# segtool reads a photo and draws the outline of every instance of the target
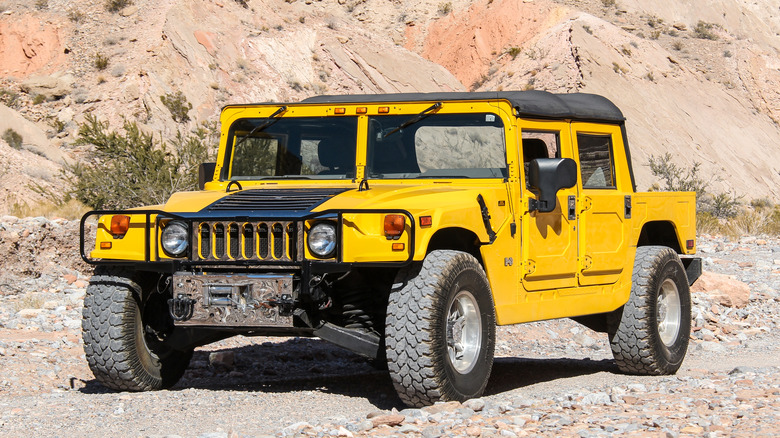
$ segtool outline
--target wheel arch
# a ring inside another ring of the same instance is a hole
[[[674,224],[670,221],[649,221],[643,225],[637,241],[637,247],[648,246],[664,246],[672,249],[679,254],[683,253],[678,233]]]
[[[479,249],[480,243],[478,236],[472,231],[464,228],[454,227],[440,229],[436,231],[429,241],[426,250],[426,255],[436,250],[453,250],[465,252],[475,257],[484,268],[484,263],[481,253]]]

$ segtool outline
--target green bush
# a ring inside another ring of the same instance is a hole
[[[96,69],[100,71],[105,70],[107,67],[109,63],[109,58],[98,51],[94,56],[93,60],[93,64]]]
[[[718,36],[712,31],[717,27],[715,24],[706,22],[700,20],[696,25],[693,30],[696,37],[702,39],[713,40],[717,40]]]
[[[172,119],[176,122],[181,123],[185,123],[190,121],[189,112],[192,108],[192,104],[189,102],[180,90],[175,93],[168,93],[159,97],[164,106],[170,111]]]
[[[107,11],[112,12],[117,12],[132,4],[132,0],[108,0],[106,3],[106,7]]]
[[[23,139],[21,135],[11,128],[7,128],[2,135],[2,139],[8,143],[12,148],[19,150],[22,148],[23,143]]]
[[[94,116],[88,115],[85,123],[80,126],[77,144],[92,145],[94,149],[85,160],[69,167],[75,178],[72,196],[84,204],[96,209],[123,208],[164,203],[173,192],[196,189],[197,185],[197,166],[209,159],[209,143],[214,140],[215,127],[200,127],[186,135],[179,132],[174,140],[169,144],[161,140],[156,140],[152,134],[143,133],[135,122],[125,122],[122,133],[110,130],[107,123],[98,121]]]

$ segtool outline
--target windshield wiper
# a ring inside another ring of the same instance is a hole
[[[240,139],[233,147],[234,150],[241,144],[249,138],[254,134],[263,130],[267,128],[281,119],[277,117],[287,110],[287,106],[282,106],[268,117],[266,121],[258,125],[254,128],[245,136]]]
[[[387,133],[382,137],[385,138],[405,128],[422,120],[430,115],[434,111],[438,110],[442,106],[442,102],[438,102],[409,119],[404,122],[400,125]]]

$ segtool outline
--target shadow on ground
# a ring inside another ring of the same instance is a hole
[[[264,393],[307,391],[337,394],[350,397],[363,397],[380,409],[402,408],[386,370],[375,368],[364,358],[318,339],[293,338],[282,342],[269,342],[216,350],[197,350],[184,377],[171,390],[181,390],[191,388],[218,391],[244,391]],[[618,372],[613,360],[569,359],[564,358],[544,359],[504,358],[496,358],[485,395],[495,395],[541,383],[604,372]],[[80,390],[88,394],[111,392],[92,379]],[[219,360],[208,359],[211,354],[218,354]]]

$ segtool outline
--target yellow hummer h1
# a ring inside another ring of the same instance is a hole
[[[316,336],[378,361],[385,361],[402,402],[414,406],[478,397],[483,392],[492,368],[496,326],[567,317],[608,335],[619,369],[638,374],[674,374],[685,356],[690,329],[690,286],[701,273],[701,260],[695,257],[695,193],[636,193],[623,115],[615,105],[599,95],[504,92],[319,96],[298,103],[231,105],[222,110],[218,161],[201,165],[201,191],[174,194],[165,205],[120,211],[91,211],[82,219],[81,256],[98,266],[85,297],[83,332],[86,357],[97,379],[110,389],[149,390],[171,386],[182,376],[195,347],[234,335]],[[90,216],[99,217],[95,248],[87,255],[83,225]]]

